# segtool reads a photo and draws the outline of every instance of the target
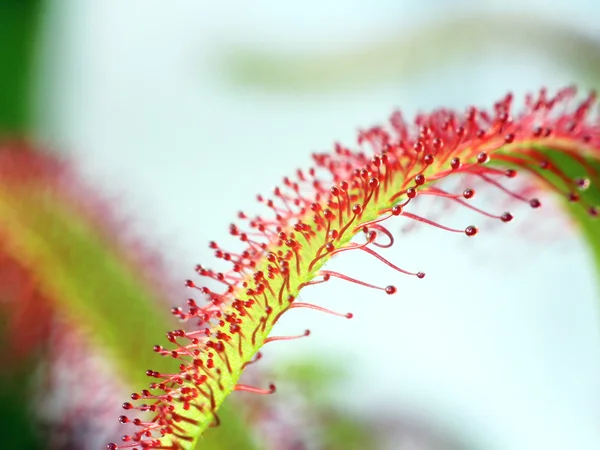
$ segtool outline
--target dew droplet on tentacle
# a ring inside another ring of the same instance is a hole
[[[364,245],[349,245],[348,247],[337,249],[335,253],[346,251],[355,250],[360,250],[365,252],[375,257],[382,262],[397,271],[404,274],[414,276],[418,276],[418,273],[410,272],[400,268],[389,261],[370,248],[363,244]]]
[[[359,230],[367,228],[373,225],[386,220],[393,216],[397,216],[402,214],[403,209],[401,205],[396,205],[390,209],[383,212],[384,215],[376,219],[361,223],[354,228],[354,233],[358,232]]]
[[[426,179],[425,179],[424,175],[420,174],[415,176],[414,181],[417,186],[421,186],[424,184],[425,184]]]
[[[339,313],[320,306],[307,303],[299,302],[295,302],[290,305],[289,309],[298,308],[305,308],[310,309],[340,317],[344,317],[349,319],[353,317],[353,313]]]
[[[244,369],[249,365],[253,364],[259,361],[262,357],[263,356],[261,352],[257,352],[254,357],[254,358],[246,362],[242,365],[242,369]]]
[[[276,341],[283,341],[301,339],[299,338],[308,337],[310,334],[310,330],[307,329],[303,334],[294,336],[279,336],[269,337],[265,339],[265,344],[268,343]]]
[[[356,284],[382,291],[388,292],[388,288],[390,288],[390,286],[385,287],[381,287],[353,278],[337,272],[326,270],[322,270],[318,273],[324,276],[334,277]]]
[[[458,229],[445,226],[433,221],[416,215],[408,212],[404,212],[403,216],[419,222],[427,224],[443,230],[458,233],[462,233],[467,231]],[[470,228],[472,227],[467,227]]]
[[[276,392],[276,388],[274,384],[270,384],[268,389],[263,389],[243,384],[237,384],[234,388],[235,391],[242,391],[247,392],[264,395],[268,395],[273,394]]]
[[[462,196],[448,193],[438,188],[431,188],[431,190],[428,194],[450,199],[451,200],[458,203],[463,206],[487,217],[494,219],[498,219],[505,223],[509,222],[513,219],[513,215],[509,212],[505,212],[501,215],[497,215],[487,212],[468,203],[464,201],[461,197],[464,197],[464,192]]]
[[[478,228],[474,226],[469,226],[465,228],[464,232],[467,236],[471,237],[476,235],[477,233],[478,235]]]
[[[482,164],[489,162],[490,158],[488,154],[484,152],[482,152],[478,154],[476,160],[477,158],[477,163]]]
[[[583,191],[588,189],[590,185],[590,180],[586,178],[579,178],[575,180],[575,183],[578,188]]]
[[[397,288],[396,287],[392,285],[389,285],[385,287],[385,290],[386,294],[391,295],[395,294],[397,292]]]
[[[389,241],[387,243],[383,244],[374,240],[371,243],[376,246],[382,248],[389,248],[393,246],[394,242],[393,234],[386,228],[379,224],[372,224],[371,227],[376,230],[387,236]],[[365,233],[369,233],[369,228],[364,226],[363,230]]]

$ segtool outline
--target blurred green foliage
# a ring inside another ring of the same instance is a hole
[[[10,364],[5,360],[0,360],[0,430],[10,430],[10,432],[2,434],[2,444],[3,448],[18,450],[46,450],[41,434],[37,432],[35,420],[32,420],[32,405],[30,400],[35,374],[30,368],[35,364],[35,355],[30,355],[29,360],[19,360],[18,364]],[[5,337],[7,312],[0,308],[0,346],[6,346],[6,342],[2,342],[2,338]],[[0,307],[3,303],[4,300],[0,299]]]
[[[318,447],[324,450],[354,450],[388,448],[390,440],[399,448],[406,444],[411,448],[419,449],[424,448],[451,450],[474,450],[480,448],[479,444],[462,436],[455,430],[451,431],[440,425],[429,421],[419,424],[418,420],[411,423],[402,419],[402,415],[395,411],[391,414],[381,409],[374,415],[356,413],[350,408],[341,406],[336,398],[339,393],[337,387],[347,371],[352,365],[352,361],[332,361],[306,357],[280,361],[269,374],[269,378],[277,379],[283,395],[299,394],[304,404],[304,409],[298,414],[309,420],[309,428],[307,436],[317,436]],[[419,434],[423,444],[408,443]],[[264,402],[276,402],[278,399],[265,399]]]
[[[580,87],[600,88],[600,41],[573,27],[559,23],[549,22],[537,16],[496,13],[492,15],[466,15],[431,21],[425,25],[399,31],[395,29],[380,38],[347,48],[322,48],[316,54],[296,52],[281,53],[248,47],[243,44],[225,47],[222,53],[220,69],[223,77],[233,84],[270,91],[296,92],[335,91],[383,83],[402,83],[426,73],[443,70],[453,65],[464,64],[467,68],[473,59],[493,55],[499,50],[509,51],[517,55],[531,55],[533,64],[543,58],[559,67],[570,71]],[[507,23],[511,29],[507,33]]]
[[[13,133],[22,134],[30,129],[32,94],[31,86],[34,75],[33,71],[36,55],[37,33],[42,7],[42,0],[0,0],[0,134]]]
[[[334,365],[321,361],[307,359],[291,361],[279,365],[274,378],[296,387],[310,408],[310,417],[317,425],[321,445],[323,449],[332,450],[356,450],[368,448],[381,448],[381,434],[374,423],[368,421],[347,410],[343,410],[336,406],[332,394],[332,390],[335,386],[337,381],[343,379],[345,366],[341,364]]]

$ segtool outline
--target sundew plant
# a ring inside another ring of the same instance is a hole
[[[513,182],[516,177],[561,197],[565,211],[575,219],[600,264],[599,212],[600,126],[595,94],[579,95],[573,86],[551,94],[545,88],[520,100],[509,94],[487,109],[471,107],[463,111],[439,109],[407,121],[400,112],[394,112],[386,124],[361,131],[354,145],[336,144],[332,152],[312,154],[312,167],[302,168],[287,177],[270,194],[256,196],[265,209],[263,215],[252,217],[241,210],[227,232],[240,241],[238,247],[226,250],[216,241],[209,242],[215,258],[226,262],[228,270],[218,271],[198,264],[195,275],[184,282],[191,294],[185,307],[174,307],[171,313],[185,325],[166,333],[166,341],[139,352],[156,352],[156,358],[176,359],[179,370],[168,372],[150,369],[146,373],[150,385],[140,386],[122,406],[125,412],[117,419],[131,428],[121,441],[107,444],[107,449],[202,449],[200,438],[208,428],[220,424],[219,409],[234,390],[273,395],[276,385],[254,386],[238,383],[245,368],[259,359],[262,347],[270,342],[305,337],[308,331],[298,336],[270,336],[277,319],[293,308],[308,308],[350,320],[352,312],[334,311],[298,299],[302,289],[337,278],[386,295],[403,295],[401,278],[395,285],[378,286],[354,275],[327,270],[327,262],[350,252],[361,252],[382,266],[429,283],[425,268],[413,268],[410,261],[389,261],[377,249],[391,247],[398,240],[388,223],[400,216],[476,240],[479,230],[476,222],[457,229],[429,216],[424,208],[418,215],[413,207],[417,198],[437,197],[453,205],[474,210],[484,219],[508,224],[516,219],[510,211],[499,210],[493,202],[480,209],[469,202],[483,189],[497,191],[515,203],[524,203],[537,210],[543,203]],[[443,182],[459,175],[469,184],[457,191],[447,189]]]

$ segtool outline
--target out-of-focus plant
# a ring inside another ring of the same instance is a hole
[[[279,394],[276,399],[247,395],[243,406],[247,419],[253,424],[265,450],[300,450],[318,448],[333,450],[338,449],[381,448],[385,437],[376,423],[371,423],[364,417],[359,418],[346,411],[341,411],[336,407],[330,393],[335,379],[341,376],[342,370],[340,366],[333,367],[314,361],[293,360],[288,363],[281,362],[271,369],[252,368],[244,375],[244,383],[257,384],[266,379],[282,380],[278,383]]]
[[[463,450],[477,448],[474,444],[450,435],[447,431],[428,423],[421,423],[417,418],[405,419],[400,417],[397,412],[389,412],[380,407],[375,414],[360,414],[340,406],[334,397],[335,388],[351,364],[338,361],[334,364],[324,361],[295,359],[287,361],[280,361],[274,368],[265,370],[257,367],[248,370],[244,375],[244,381],[255,385],[265,379],[277,379],[279,395],[274,398],[248,395],[240,404],[245,416],[259,435],[261,446],[264,450],[307,450],[311,449],[334,450],[357,450],[367,448],[383,449],[442,450]]]
[[[237,85],[270,91],[298,92],[317,91],[335,91],[386,82],[401,83],[424,74],[442,70],[454,64],[468,64],[471,60],[503,50],[518,55],[534,55],[571,72],[579,85],[600,89],[600,43],[598,39],[576,28],[561,23],[545,20],[543,15],[497,13],[491,14],[470,14],[433,21],[421,26],[393,30],[377,39],[370,39],[362,46],[354,44],[348,48],[321,48],[318,53],[279,52],[249,47],[243,44],[224,44],[220,65],[223,78]],[[505,25],[510,23],[510,33]]]
[[[8,380],[19,380],[19,390],[6,381],[0,390],[3,397],[21,396],[18,402],[11,401],[9,405],[18,405],[29,420],[24,423],[31,428],[38,396],[46,405],[55,404],[54,411],[76,412],[69,421],[65,415],[53,414],[47,426],[32,427],[38,431],[45,428],[53,436],[59,427],[62,438],[51,442],[73,441],[77,435],[77,445],[82,446],[94,440],[93,434],[81,433],[87,427],[115,429],[110,423],[116,424],[114,405],[110,407],[108,392],[117,393],[146,379],[144,372],[153,358],[140,348],[151,348],[163,335],[163,330],[175,324],[160,312],[168,303],[169,274],[155,254],[130,238],[127,227],[114,213],[115,207],[85,185],[67,161],[26,142],[7,141],[0,145],[0,276],[2,280],[0,303],[2,353],[2,375]],[[226,413],[229,422],[215,434],[218,444],[206,439],[205,447],[255,448],[250,435],[231,414]],[[64,374],[70,374],[69,393],[59,394],[57,386],[64,385]],[[162,363],[163,370],[177,371],[177,362],[164,359]],[[20,417],[14,413],[3,423],[8,424]],[[23,395],[40,390],[40,396]],[[34,432],[13,435],[36,436]],[[11,448],[31,448],[14,444]],[[102,408],[113,413],[101,414]]]

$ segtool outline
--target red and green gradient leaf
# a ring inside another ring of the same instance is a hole
[[[574,26],[557,23],[536,15],[495,12],[494,14],[464,13],[453,15],[411,29],[392,27],[387,34],[376,40],[367,39],[363,45],[352,44],[345,48],[321,48],[315,53],[291,51],[283,52],[253,48],[244,43],[231,47],[223,53],[221,70],[224,78],[237,85],[268,91],[297,92],[335,91],[373,85],[379,83],[399,83],[438,71],[453,64],[467,64],[482,54],[498,52],[498,48],[508,49],[512,54],[522,52],[540,54],[557,67],[571,71],[580,82],[595,88],[600,88],[600,43],[597,38]],[[506,32],[506,23],[510,23],[511,33]]]
[[[255,362],[263,345],[275,340],[304,337],[269,337],[270,331],[281,315],[294,308],[307,308],[351,319],[353,314],[333,311],[297,300],[302,289],[336,278],[391,294],[402,293],[402,286],[373,286],[366,280],[322,269],[330,258],[349,251],[364,252],[387,269],[424,279],[425,273],[400,267],[382,257],[376,249],[393,245],[394,236],[383,224],[393,218],[416,221],[469,237],[479,234],[475,224],[457,230],[409,211],[415,202],[434,196],[477,211],[485,218],[507,223],[516,219],[510,212],[478,209],[468,203],[476,193],[470,186],[459,192],[443,191],[440,182],[460,175],[484,188],[499,189],[514,202],[523,202],[536,209],[542,206],[540,200],[511,186],[511,179],[526,177],[563,197],[576,209],[587,233],[595,237],[598,224],[597,197],[589,187],[600,183],[596,167],[600,154],[600,122],[594,110],[595,94],[578,102],[574,88],[567,88],[550,97],[545,90],[526,97],[523,107],[515,109],[510,93],[487,111],[472,107],[461,113],[444,109],[417,116],[412,124],[405,121],[399,112],[394,113],[385,127],[375,127],[359,132],[357,150],[337,144],[331,153],[313,154],[314,166],[283,179],[283,186],[275,189],[270,197],[258,196],[269,212],[264,216],[250,217],[242,211],[237,216],[244,225],[231,225],[229,233],[241,242],[236,250],[225,250],[216,242],[210,242],[216,258],[229,264],[229,270],[220,272],[198,265],[196,271],[203,282],[190,279],[185,282],[194,294],[186,308],[173,308],[173,315],[196,326],[188,330],[178,329],[166,334],[170,344],[153,348],[162,359],[177,360],[180,369],[175,373],[149,369],[150,387],[132,394],[133,402],[125,402],[121,423],[132,423],[132,432],[120,442],[107,445],[110,450],[138,448],[191,449],[208,426],[219,423],[220,406],[231,392],[238,390],[264,394],[274,393],[275,386],[255,387],[237,383],[246,365]]]
[[[2,319],[0,361],[3,367],[21,367],[28,364],[45,345],[56,316],[87,333],[96,344],[106,349],[123,382],[135,385],[145,381],[144,370],[156,363],[153,353],[141,349],[152,347],[175,322],[161,312],[166,296],[164,282],[168,276],[164,270],[150,270],[155,258],[129,246],[117,237],[125,231],[113,216],[114,206],[103,202],[97,194],[85,186],[67,161],[23,141],[3,141],[0,145],[0,305]],[[229,423],[205,443],[207,448],[255,449],[251,434],[233,413],[226,413]],[[177,371],[176,361],[160,360],[160,371]]]
[[[120,250],[104,224],[93,223],[89,206],[96,201],[93,197],[86,197],[67,165],[53,156],[36,150],[27,144],[5,143],[0,148],[0,227],[4,254],[30,274],[32,283],[46,298],[45,302],[57,305],[76,322],[89,325],[99,339],[112,350],[118,364],[127,367],[132,363],[129,355],[134,354],[140,343],[151,341],[150,336],[156,336],[156,330],[168,323],[157,310],[156,295],[152,288]],[[32,312],[30,320],[38,325],[48,315]],[[144,360],[137,362],[143,366]],[[79,191],[78,199],[74,194]]]

